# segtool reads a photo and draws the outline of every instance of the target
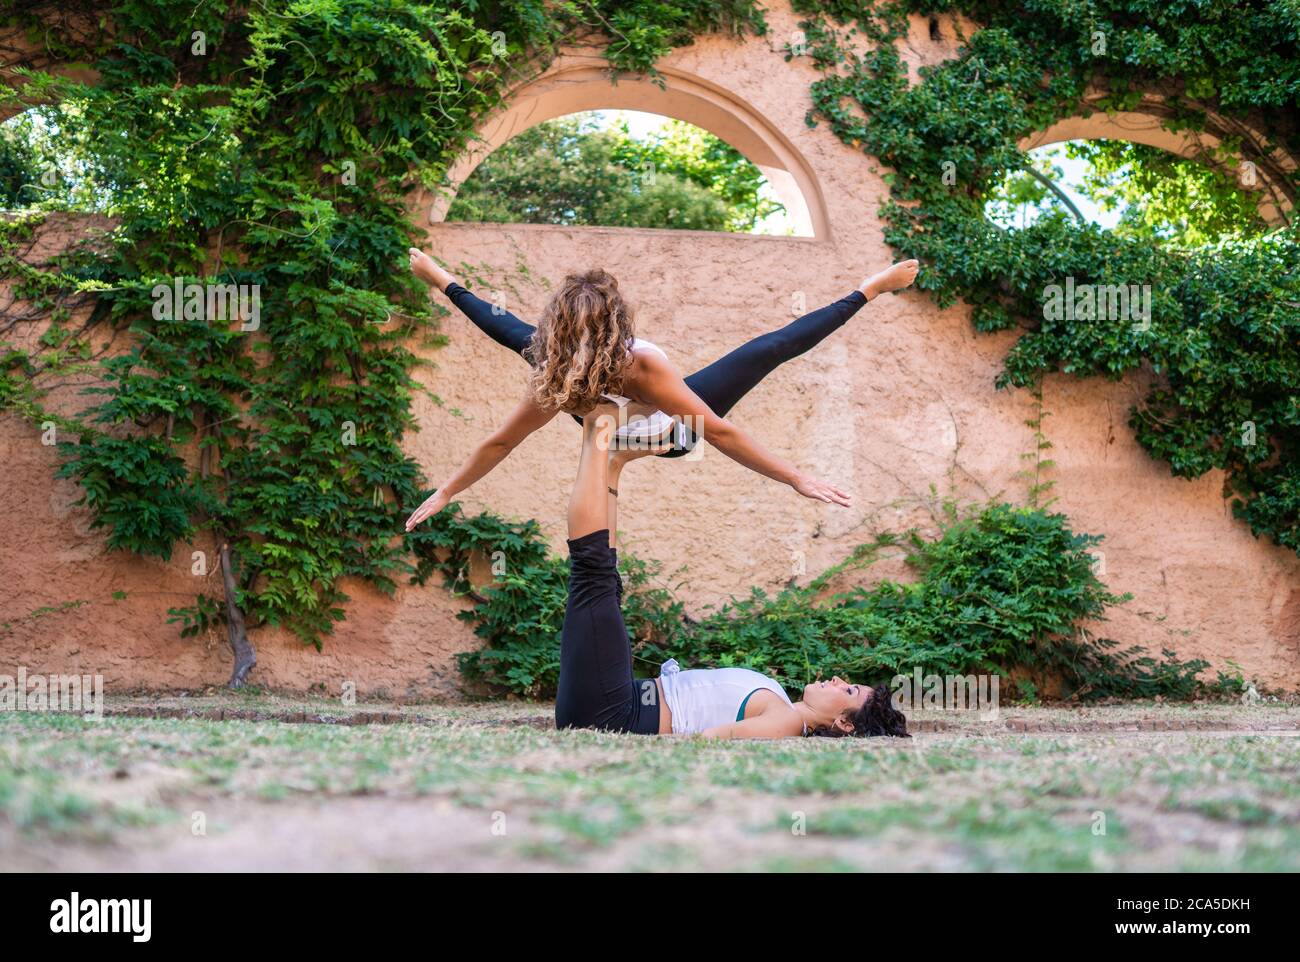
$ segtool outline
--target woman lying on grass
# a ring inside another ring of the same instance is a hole
[[[560,675],[556,707],[557,728],[587,727],[642,734],[699,734],[714,738],[777,738],[810,735],[837,737],[889,735],[907,737],[905,716],[891,704],[889,688],[853,685],[838,678],[806,685],[800,702],[792,702],[779,684],[759,672],[737,668],[678,671],[675,661],[668,661],[658,679],[634,679],[630,643],[621,612],[621,589],[614,543],[617,497],[612,481],[624,462],[652,450],[611,450],[618,423],[616,406],[600,404],[583,419],[583,449],[568,512],[568,543],[571,560],[567,607],[562,631]]]

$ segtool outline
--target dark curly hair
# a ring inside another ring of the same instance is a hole
[[[863,703],[862,707],[848,717],[852,727],[852,732],[844,732],[833,726],[819,726],[808,733],[810,737],[871,737],[878,736],[911,737],[907,730],[904,713],[893,706],[891,693],[887,685],[881,684],[874,687],[872,696]]]

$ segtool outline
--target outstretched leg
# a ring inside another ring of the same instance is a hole
[[[668,449],[666,445],[655,447],[641,446],[622,448],[610,451],[608,459],[607,487],[608,507],[607,514],[610,532],[610,542],[612,547],[617,547],[617,517],[619,486],[623,469],[630,462],[647,456],[661,454]]]
[[[685,383],[719,416],[725,417],[734,405],[778,366],[810,350],[854,316],[861,307],[880,294],[909,286],[915,279],[919,266],[917,261],[908,259],[865,279],[860,287],[838,301],[802,316],[784,327],[755,338],[699,371],[684,378]],[[693,447],[696,439],[688,428],[684,445],[677,444],[662,457],[682,457]]]
[[[623,468],[629,463],[642,457],[663,453],[668,447],[638,447],[612,450],[608,454],[607,489],[607,519],[609,530],[609,539],[615,565],[615,576],[619,598],[623,597],[623,583],[617,569],[618,560],[617,551],[617,532],[619,485]]]
[[[536,329],[498,305],[492,304],[478,297],[458,283],[428,255],[415,248],[408,249],[410,267],[416,276],[439,289],[481,330],[498,343],[522,355]]]
[[[734,405],[778,366],[812,349],[856,314],[861,307],[880,294],[907,287],[915,280],[919,267],[916,259],[898,263],[866,279],[856,290],[832,304],[805,315],[782,328],[755,338],[683,380],[718,416],[726,416]],[[411,269],[422,279],[444,291],[454,304],[480,329],[502,345],[522,355],[536,329],[498,305],[489,304],[460,285],[427,255],[414,248],[409,248]],[[679,457],[693,448],[696,438],[687,430],[684,445],[678,444],[659,454],[664,457]]]
[[[719,417],[724,417],[738,401],[778,366],[810,350],[854,316],[861,307],[880,294],[909,286],[916,277],[919,262],[910,260],[896,264],[866,279],[859,288],[834,303],[804,315],[784,327],[755,338],[699,371],[685,378],[686,383]]]

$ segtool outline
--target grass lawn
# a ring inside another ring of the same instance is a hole
[[[362,725],[108,716],[99,721],[42,713],[0,713],[0,866],[13,870],[431,869],[484,870],[1300,870],[1300,708],[1136,705],[1084,711],[1017,709],[996,725],[967,719],[951,730],[895,739],[718,742],[553,731],[547,705],[498,705],[392,708],[413,722]],[[338,706],[259,695],[209,699],[150,699],[148,705],[223,705],[292,716],[339,713]],[[1037,731],[1033,729],[1152,718],[1191,720],[1205,731]],[[1223,731],[1248,726],[1279,731]],[[1016,718],[1029,732],[1007,729]]]

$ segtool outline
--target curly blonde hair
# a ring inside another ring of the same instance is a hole
[[[632,312],[619,291],[616,278],[599,268],[567,276],[546,306],[525,354],[533,369],[528,383],[541,408],[581,414],[590,410],[604,394],[621,394],[627,366],[631,363],[634,332]]]

